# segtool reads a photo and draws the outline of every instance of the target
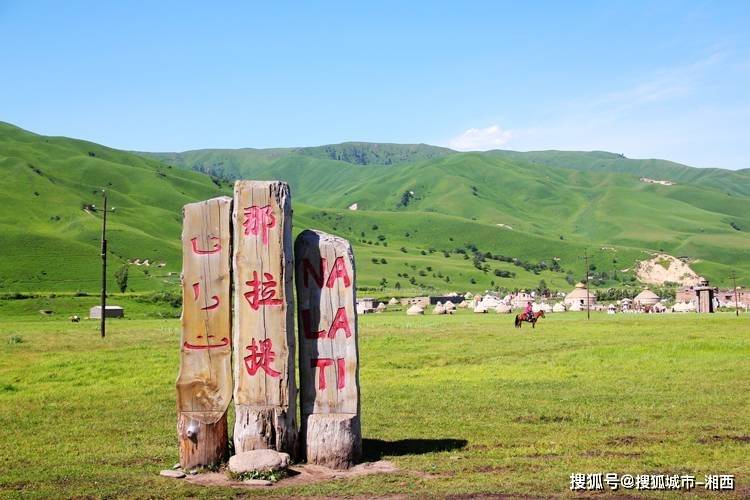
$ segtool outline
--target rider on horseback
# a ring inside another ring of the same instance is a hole
[[[527,319],[527,321],[531,321],[533,317],[533,310],[532,303],[528,300],[524,313]]]

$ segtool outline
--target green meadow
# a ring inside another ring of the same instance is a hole
[[[241,491],[249,495],[369,496],[399,494],[430,496],[484,494],[568,496],[570,473],[689,474],[735,474],[738,490],[724,497],[748,498],[750,485],[750,322],[730,314],[609,316],[601,314],[550,314],[533,329],[514,330],[510,315],[477,315],[463,311],[454,316],[407,317],[402,311],[360,317],[361,392],[365,460],[391,460],[400,470],[395,473],[334,480],[303,486]],[[233,497],[239,492],[219,487],[201,487],[157,475],[178,460],[174,384],[178,368],[179,320],[156,318],[174,312],[171,307],[135,302],[126,303],[126,319],[110,320],[107,339],[98,338],[98,322],[69,323],[62,315],[85,310],[95,297],[69,297],[2,301],[0,319],[0,497]],[[60,313],[40,319],[40,300]]]

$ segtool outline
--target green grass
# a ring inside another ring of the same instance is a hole
[[[535,329],[514,330],[510,316],[462,314],[454,316],[408,317],[399,312],[360,317],[362,416],[366,456],[391,460],[402,470],[397,473],[272,490],[278,495],[384,495],[402,493],[424,496],[481,493],[551,496],[568,494],[569,475],[574,472],[736,474],[739,498],[748,495],[750,440],[750,322],[732,315],[591,316],[569,313],[548,316]],[[235,496],[235,492],[219,488],[205,488],[157,476],[159,470],[177,462],[174,383],[178,366],[179,323],[175,320],[112,320],[106,340],[99,339],[96,322],[69,323],[61,319],[19,320],[0,313],[0,477],[0,496],[60,497],[101,496],[159,497],[170,496]]]
[[[148,259],[165,267],[130,266],[129,290],[137,292],[176,287],[180,268],[181,209],[184,204],[231,192],[231,184],[191,170],[234,178],[281,179],[291,183],[295,209],[294,232],[307,228],[323,229],[351,240],[358,258],[359,285],[372,289],[386,278],[385,296],[399,293],[392,288],[398,281],[404,293],[483,291],[494,286],[509,288],[533,288],[543,278],[550,287],[568,291],[567,274],[582,280],[584,263],[579,257],[587,247],[599,272],[633,267],[634,261],[648,257],[647,251],[661,251],[698,260],[695,270],[717,284],[726,284],[730,271],[736,268],[740,283],[750,284],[750,177],[746,171],[700,170],[668,162],[624,159],[608,153],[510,152],[463,153],[422,145],[350,143],[322,147],[257,150],[205,150],[143,156],[72,139],[40,136],[0,122],[0,169],[5,177],[0,189],[0,230],[4,234],[0,257],[0,291],[98,291],[100,213],[81,210],[84,203],[101,204],[100,189],[106,188],[117,211],[109,217],[110,291],[115,291],[114,272],[129,259]],[[534,273],[493,261],[487,275],[456,255],[447,260],[441,254],[472,243],[484,252],[509,256],[536,263],[557,257],[565,273]],[[640,174],[675,178],[679,184],[669,187],[644,184],[637,179]],[[517,272],[513,278],[494,278],[494,270]],[[416,286],[397,274],[417,275]],[[401,202],[406,191],[415,192],[405,207]],[[359,203],[358,211],[346,210],[351,203]],[[387,264],[374,264],[372,259],[386,259]],[[612,279],[604,286],[619,286]]]

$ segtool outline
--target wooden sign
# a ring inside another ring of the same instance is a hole
[[[355,271],[352,248],[348,241],[322,232],[306,230],[299,235],[295,243],[295,274],[298,308],[302,434],[307,462],[339,469],[351,467],[361,456],[361,442],[358,361],[358,337],[356,312]]]
[[[190,468],[218,463],[224,459],[228,449],[227,426],[227,409],[232,396],[231,353],[230,252],[230,223],[232,199],[227,196],[185,205],[183,212],[183,230],[182,237],[183,257],[182,288],[183,302],[180,370],[177,381],[178,434],[180,446],[180,463],[183,468]]]
[[[290,189],[285,182],[239,181],[235,183],[233,216],[234,232],[234,372],[234,393],[236,416],[234,435],[235,452],[269,448],[295,455],[296,441],[295,369],[294,356],[295,340],[293,318],[291,209]]]

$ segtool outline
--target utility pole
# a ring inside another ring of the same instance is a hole
[[[587,319],[590,320],[590,300],[591,298],[589,288],[589,257],[587,252],[587,248],[584,248],[584,254],[583,258],[585,262],[585,276],[586,298],[586,303]]]
[[[108,210],[107,205],[108,201],[106,191],[102,189],[103,199],[101,246],[102,272],[102,276],[100,309],[100,329],[101,337],[104,338],[106,333],[106,279],[107,257],[106,223]],[[114,212],[116,208],[112,207],[111,211]]]
[[[730,279],[732,279],[733,284],[733,288],[735,303],[735,308],[736,316],[739,316],[738,297],[738,288],[736,284],[736,272],[733,270],[730,275]]]

